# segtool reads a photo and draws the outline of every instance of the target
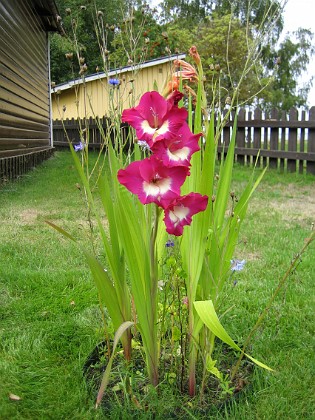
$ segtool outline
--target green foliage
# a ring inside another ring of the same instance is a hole
[[[61,224],[74,235],[87,239],[88,232],[82,194],[75,185],[79,180],[70,152],[62,151],[27,175],[3,186],[0,192],[1,207],[0,246],[0,296],[0,417],[4,419],[28,419],[41,418],[94,420],[107,418],[100,410],[95,410],[95,396],[83,379],[82,368],[90,352],[104,337],[95,287],[82,256],[71,242],[65,240],[45,224],[46,219]],[[274,373],[268,374],[263,370],[257,370],[252,377],[250,386],[244,388],[228,406],[209,404],[210,396],[215,393],[211,387],[199,412],[200,400],[183,397],[164,381],[159,388],[159,392],[150,391],[143,397],[136,392],[140,408],[130,401],[127,408],[114,399],[110,418],[170,418],[175,414],[184,418],[194,416],[199,419],[254,418],[273,419],[276,412],[283,418],[313,419],[314,415],[314,298],[313,287],[314,245],[303,257],[298,270],[292,275],[286,288],[278,297],[259,334],[259,339],[253,341],[252,353],[275,369]],[[235,253],[247,260],[246,269],[228,282],[227,291],[232,293],[235,304],[233,308],[227,298],[224,302],[224,314],[220,320],[233,337],[241,343],[265,304],[270,291],[274,289],[295,254],[309,235],[312,222],[315,192],[314,176],[282,174],[270,169],[266,174],[251,203]],[[243,188],[243,180],[250,177],[251,169],[237,165],[234,169],[233,186],[236,196]],[[9,392],[21,396],[21,401],[9,400]],[[90,160],[96,159],[91,152]]]
[[[287,35],[276,50],[269,45],[265,51],[265,57],[268,57],[267,65],[270,70],[274,64],[273,59],[279,63],[273,82],[261,94],[262,104],[267,108],[278,107],[287,110],[293,107],[298,107],[306,104],[309,91],[312,85],[313,76],[306,82],[302,88],[299,88],[299,79],[307,67],[315,51],[313,43],[313,34],[309,30],[300,28],[298,31],[290,35]]]

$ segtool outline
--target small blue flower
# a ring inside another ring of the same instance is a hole
[[[150,151],[150,148],[147,142],[142,140],[138,140],[137,143],[140,148],[144,151]]]
[[[74,145],[74,148],[75,152],[80,151],[84,149],[85,145],[85,144],[81,142],[77,145]]]
[[[167,247],[174,247],[174,241],[170,240],[168,240],[165,245]]]
[[[231,270],[232,272],[237,271],[242,271],[244,268],[246,261],[244,260],[240,260],[234,259],[236,260],[231,260]]]
[[[108,83],[111,85],[116,86],[120,84],[120,83],[119,79],[113,78],[111,79],[109,79]]]

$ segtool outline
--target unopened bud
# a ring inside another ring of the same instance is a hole
[[[84,64],[85,62],[85,58],[83,57],[79,57],[79,62],[80,64]]]
[[[103,12],[99,10],[97,13],[97,15],[99,18],[103,17]]]
[[[65,11],[67,15],[70,15],[71,13],[71,9],[70,8],[66,8]]]

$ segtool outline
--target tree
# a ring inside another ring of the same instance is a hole
[[[255,55],[250,59],[251,49],[255,48],[253,36],[253,30],[250,28],[245,28],[240,19],[227,15],[221,17],[214,12],[211,18],[205,19],[204,23],[200,26],[200,36],[195,41],[204,66],[204,71],[206,78],[206,89],[208,93],[210,102],[214,101],[224,103],[227,97],[232,97],[236,88],[238,89],[237,97],[238,101],[250,103],[254,101],[254,95],[261,90],[262,65],[258,58],[255,60]]]
[[[261,105],[266,108],[275,107],[279,107],[285,110],[295,107],[306,105],[308,96],[314,77],[305,82],[301,89],[299,86],[299,79],[309,64],[311,56],[315,53],[315,49],[312,43],[313,35],[309,30],[300,28],[292,34],[287,34],[285,38],[281,43],[278,49],[270,49],[267,55],[271,59],[266,63],[269,70],[274,64],[273,59],[277,61],[278,65],[278,69],[273,81],[261,95]]]
[[[163,19],[168,20],[167,25],[180,25],[184,20],[190,26],[193,33],[193,39],[206,66],[204,70],[207,77],[207,89],[211,100],[213,96],[212,82],[220,85],[221,96],[231,96],[239,80],[242,79],[242,83],[239,87],[238,96],[240,103],[249,98],[248,103],[258,103],[265,108],[276,106],[285,109],[306,104],[307,95],[312,84],[312,79],[306,82],[302,88],[298,89],[298,80],[303,68],[307,66],[314,51],[311,32],[301,28],[294,36],[287,36],[280,46],[276,46],[283,27],[283,8],[286,0],[262,0],[258,1],[250,0],[214,0],[207,2],[200,0],[165,0],[161,3]],[[243,75],[244,65],[250,53],[252,57],[252,61]],[[220,72],[212,67],[219,68],[216,64],[220,64]],[[251,48],[255,48],[255,54]]]
[[[104,59],[114,38],[114,34],[117,29],[119,18],[125,5],[124,1],[113,2],[109,0],[96,0],[92,1],[86,0],[57,0],[56,3],[61,16],[66,33],[66,37],[61,38],[57,34],[52,36],[51,41],[51,79],[57,83],[64,82],[78,77],[84,73],[95,73],[97,67],[101,69],[104,67]]]

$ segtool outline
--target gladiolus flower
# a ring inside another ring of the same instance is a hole
[[[179,130],[177,136],[172,139],[168,140],[163,139],[154,143],[151,150],[157,158],[161,160],[165,166],[169,167],[180,166],[189,166],[192,154],[200,150],[198,143],[201,133],[193,135],[188,126],[186,122]]]
[[[152,91],[144,94],[141,98],[138,106],[123,111],[122,116],[122,121],[128,123],[135,128],[138,139],[146,141],[150,147],[156,141],[163,137],[164,138],[169,139],[175,136],[178,130],[183,124],[187,117],[187,111],[183,108],[179,108],[171,101],[169,102],[162,97],[158,92]]]
[[[153,155],[152,157],[131,163],[126,169],[122,169],[118,171],[118,181],[123,185],[131,192],[137,195],[142,204],[155,203],[165,209],[173,200],[179,196],[180,192],[180,188],[189,172],[187,167],[180,166],[169,168],[165,167],[160,160],[156,159]]]
[[[191,193],[187,195],[176,199],[164,210],[165,214],[164,220],[166,227],[166,231],[170,234],[177,236],[181,236],[183,232],[183,227],[186,225],[190,225],[192,220],[192,216],[206,209],[208,202],[208,197],[197,193]]]

